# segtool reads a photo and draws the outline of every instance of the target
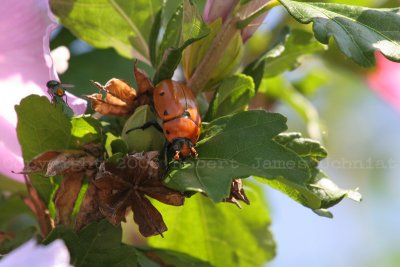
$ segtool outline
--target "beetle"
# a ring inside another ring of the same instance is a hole
[[[63,84],[62,85],[59,81],[53,80],[51,80],[46,83],[49,95],[52,97],[52,102],[56,103],[62,101],[60,102],[64,102],[63,99],[64,95],[66,99],[65,102],[68,106],[67,100],[66,89],[64,88],[73,87],[73,85]]]
[[[139,128],[143,129],[152,126],[154,126],[162,131],[168,142],[167,144],[168,148],[174,152],[174,159],[176,160],[183,159],[190,156],[196,158],[198,154],[194,147],[194,146],[198,140],[200,133],[201,117],[196,102],[196,100],[190,89],[182,83],[170,80],[161,81],[151,92],[152,94],[152,105],[159,119],[157,124],[154,122],[149,122]],[[138,129],[138,128],[134,128],[127,131],[126,134],[134,130]]]

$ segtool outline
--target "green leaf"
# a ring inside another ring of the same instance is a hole
[[[99,122],[92,118],[88,117],[82,117],[74,118],[71,123],[67,117],[63,113],[61,106],[50,103],[46,97],[42,97],[35,95],[31,95],[21,100],[20,104],[15,107],[18,117],[17,132],[18,138],[22,148],[22,153],[25,161],[28,162],[34,157],[46,151],[53,150],[63,150],[77,147],[86,143],[101,140],[101,126]],[[53,185],[50,179],[44,177],[39,175],[30,175],[31,180],[33,185],[38,192],[46,204],[50,203],[50,197],[53,191]]]
[[[274,140],[285,147],[297,153],[307,164],[311,170],[312,176],[303,186],[295,185],[284,180],[280,179],[273,180],[259,179],[258,180],[269,185],[274,188],[286,194],[293,199],[303,205],[310,208],[319,215],[329,217],[333,217],[331,213],[325,209],[337,204],[345,197],[348,197],[359,202],[361,200],[361,196],[358,192],[350,190],[344,190],[339,188],[320,171],[317,167],[320,160],[324,159],[327,155],[326,150],[317,142],[310,139],[304,138],[303,139],[299,133],[285,133],[277,136]]]
[[[17,133],[23,156],[26,161],[30,161],[34,157],[39,154],[48,150],[56,150],[68,148],[71,141],[71,131],[72,127],[70,122],[68,119],[63,113],[60,107],[53,104],[44,96],[32,95],[21,100],[20,104],[15,106],[16,111],[18,116]]]
[[[134,57],[149,63],[150,56],[147,42],[149,38],[149,25],[153,23],[156,11],[155,8],[162,4],[162,0],[137,0],[133,1],[115,0],[100,0],[96,1],[86,0],[67,1],[61,0],[51,0],[50,2],[53,13],[60,18],[62,24],[78,37],[92,45],[98,48],[104,48],[113,47],[122,55],[129,58]]]
[[[163,57],[166,50],[171,47],[175,48],[179,47],[181,42],[182,36],[181,37],[182,32],[183,22],[183,4],[181,4],[168,22],[160,46],[159,44],[157,63],[156,67],[159,64]]]
[[[203,21],[201,16],[195,4],[190,2],[189,0],[183,0],[183,6],[178,7],[176,12],[169,21],[160,46],[158,58],[159,58],[159,62],[156,73],[153,80],[155,85],[156,84],[165,79],[170,79],[181,60],[183,50],[192,43],[203,38],[208,35],[209,31],[208,27]]]
[[[293,17],[300,22],[305,24],[313,22],[313,30],[316,37],[321,43],[328,44],[330,37],[334,38],[342,52],[358,64],[366,67],[370,67],[375,65],[374,51],[378,50],[389,59],[393,61],[400,61],[400,30],[400,8],[384,9],[377,9],[346,5],[326,3],[309,3],[286,0],[279,0]]]
[[[345,197],[352,199],[358,202],[362,200],[361,194],[355,190],[349,190],[341,189],[328,178],[326,176],[321,170],[311,181],[309,185],[308,184],[309,189],[321,199],[321,208],[324,209],[329,208],[337,204]]]
[[[256,60],[254,61],[248,65],[247,65],[243,71],[243,74],[247,75],[252,77],[254,83],[255,93],[257,93],[261,83],[264,75],[264,71],[266,62],[265,60]]]
[[[48,244],[55,240],[60,238],[64,240],[71,254],[71,265],[78,267],[109,267],[136,266],[137,261],[136,252],[134,248],[121,243],[122,231],[120,227],[115,227],[106,221],[102,221],[93,223],[82,229],[80,232],[76,233],[71,229],[64,226],[59,226],[52,231],[43,243]]]
[[[273,139],[278,134],[287,129],[285,116],[275,113],[270,113],[260,110],[254,110],[223,117],[213,121],[204,127],[202,137],[196,146],[199,156],[196,160],[188,160],[183,164],[176,164],[172,166],[165,182],[167,186],[180,191],[193,191],[204,192],[212,199],[217,202],[228,196],[232,179],[237,178],[245,178],[253,175],[271,179],[282,177],[301,187],[311,177],[307,164],[292,151],[276,143]]]
[[[255,94],[253,81],[251,77],[242,74],[240,75],[236,75],[226,79],[222,82],[214,96],[204,120],[209,121],[227,115],[242,111],[246,109],[250,101]]]
[[[165,265],[177,267],[209,267],[213,266],[204,261],[198,259],[187,254],[170,250],[154,249],[145,249],[137,250],[138,262],[140,266],[145,267],[160,267],[162,266],[151,259],[155,258],[162,261]]]
[[[157,66],[157,50],[156,52],[157,41],[160,31],[162,24],[163,11],[164,9],[165,4],[164,4],[157,13],[154,20],[151,30],[149,40],[149,45],[150,59],[153,66]]]
[[[0,204],[0,229],[4,232],[9,225],[15,226],[16,224],[16,220],[15,222],[16,217],[17,217],[23,214],[29,215],[33,216],[33,215],[28,207],[24,202],[22,198],[22,196],[16,195],[11,195],[10,197],[4,198],[1,195]]]
[[[60,105],[53,105],[45,96],[31,95],[21,100],[20,104],[15,106],[18,118],[17,129],[17,134],[22,150],[22,154],[25,161],[28,162],[34,157],[39,154],[49,150],[59,150],[69,148],[71,141],[71,131],[72,127],[70,121],[64,114]],[[44,201],[49,204],[52,187],[50,180],[37,175],[30,175],[32,183]]]
[[[101,123],[97,120],[90,116],[82,116],[73,118],[71,122],[72,126],[71,132],[73,139],[71,143],[71,146],[79,147],[85,144],[96,142],[101,142],[102,138],[102,128]]]
[[[274,47],[267,51],[265,55],[251,63],[245,68],[244,73],[253,76],[256,83],[258,84],[261,82],[260,77],[271,77],[276,76],[288,70],[291,70],[299,65],[299,60],[302,56],[325,50],[326,46],[322,45],[314,38],[312,34],[306,31],[297,29],[290,32],[286,30],[283,34],[280,41]],[[264,69],[260,68],[264,65]]]
[[[227,203],[214,204],[211,200],[199,194],[187,199],[185,205],[181,207],[170,207],[157,202],[157,207],[163,215],[169,229],[165,234],[165,238],[153,237],[149,239],[149,244],[154,247],[170,249],[188,254],[194,257],[210,262],[213,266],[220,267],[230,266],[245,267],[261,266],[264,262],[273,258],[275,254],[275,243],[271,233],[268,228],[271,222],[268,210],[262,198],[262,191],[254,185],[245,186],[246,193],[252,204],[239,209],[234,205]]]
[[[151,126],[145,129],[140,129],[145,123],[153,122],[157,124],[157,118],[152,108],[148,105],[144,105],[137,108],[134,113],[129,118],[126,122],[123,128],[121,138],[127,143],[129,152],[137,151],[160,151],[164,148],[165,137],[163,133],[153,126]],[[136,130],[132,131],[127,134],[126,132],[130,130],[135,128],[139,128]]]
[[[313,103],[297,90],[291,83],[287,81],[281,76],[277,76],[269,79],[264,78],[261,83],[260,92],[269,97],[280,100],[286,104],[294,110],[304,121],[306,123],[308,134],[311,138],[318,140],[322,140],[322,135],[321,124],[318,112]]]

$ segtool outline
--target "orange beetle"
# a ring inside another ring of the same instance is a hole
[[[198,155],[194,147],[199,137],[201,120],[199,112],[196,104],[196,100],[190,89],[183,84],[170,80],[164,80],[156,86],[153,92],[153,97],[154,107],[157,114],[162,121],[162,130],[170,145],[175,154],[174,159],[178,160],[181,156],[185,157],[192,156],[197,157]]]

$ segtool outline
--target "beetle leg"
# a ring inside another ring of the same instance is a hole
[[[197,152],[193,146],[192,145],[190,149],[192,153],[193,156],[194,154],[194,158],[197,158],[198,157],[198,153]]]
[[[181,151],[175,151],[174,159],[178,161],[179,159],[180,161],[180,154],[179,156],[180,152]]]

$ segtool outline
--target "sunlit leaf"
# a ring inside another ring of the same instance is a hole
[[[268,228],[271,222],[268,210],[262,198],[262,191],[255,186],[251,185],[245,188],[252,205],[243,207],[241,210],[232,204],[224,203],[215,204],[207,198],[199,194],[196,195],[187,200],[185,206],[172,208],[164,205],[157,205],[163,214],[166,221],[169,226],[169,230],[165,234],[165,238],[155,237],[149,239],[149,244],[156,247],[170,249],[188,254],[192,256],[209,262],[215,267],[236,266],[240,267],[245,266],[253,267],[256,266],[261,266],[264,262],[273,258],[275,254],[275,243],[271,233]]]
[[[305,162],[292,151],[285,148],[273,141],[274,137],[286,129],[286,118],[279,114],[257,110],[253,110],[219,118],[204,127],[202,138],[196,147],[199,157],[195,160],[188,160],[183,164],[175,164],[171,169],[165,181],[167,186],[180,191],[196,191],[205,193],[215,201],[220,201],[229,195],[232,179],[239,178],[246,178],[252,175],[259,176],[269,179],[275,179],[281,176],[295,184],[302,186],[310,177],[309,169]]]
[[[254,84],[251,77],[244,75],[236,75],[231,77],[224,80],[219,87],[211,103],[207,113],[205,117],[205,121],[210,121],[217,118],[234,113],[245,110],[251,99],[255,93],[254,88]]]
[[[347,5],[326,3],[308,3],[289,0],[279,0],[293,17],[301,23],[308,23],[313,22],[313,30],[316,38],[324,44],[328,44],[330,38],[333,37],[337,43],[339,48],[345,55],[353,60],[358,64],[367,67],[375,65],[374,51],[378,50],[388,58],[394,61],[400,61],[400,26],[400,8],[384,9],[378,9]]]
[[[162,4],[162,0],[137,0],[133,1],[113,0],[101,0],[97,1],[83,0],[71,1],[73,0],[50,0],[52,10],[55,15],[59,17],[63,25],[69,29],[73,34],[92,45],[99,48],[104,48],[113,47],[122,55],[129,58],[134,57],[149,63],[150,59],[148,44],[149,32],[148,27],[154,20],[157,10],[156,8]]]

